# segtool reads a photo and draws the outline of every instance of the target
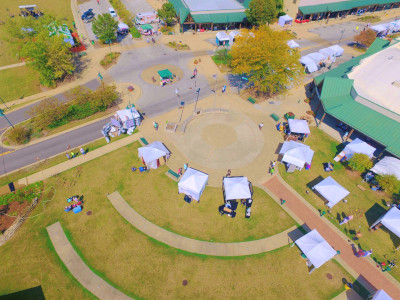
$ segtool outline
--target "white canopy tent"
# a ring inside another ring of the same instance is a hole
[[[305,65],[309,73],[312,73],[318,71],[318,67],[313,60],[312,62],[310,62]]]
[[[400,237],[400,211],[397,207],[393,207],[389,210],[374,223],[372,224],[371,228],[375,226],[379,223],[383,225],[397,236]]]
[[[312,159],[314,152],[310,147],[304,144],[293,141],[284,142],[281,149],[279,153],[283,155],[282,161],[294,165],[300,170],[304,167],[305,163],[311,164]]]
[[[367,155],[370,158],[372,158],[374,153],[376,149],[365,142],[358,138],[357,138],[347,145],[344,147],[343,151],[347,160],[351,158],[355,153],[359,153]]]
[[[324,55],[321,55],[323,54],[316,52],[314,52],[307,55],[307,56],[313,60],[317,65],[322,61],[324,60]]]
[[[370,29],[371,29],[377,33],[377,36],[381,36],[385,34],[388,28],[387,29],[387,24],[377,24],[379,25],[371,26]]]
[[[293,19],[293,18],[288,15],[283,15],[285,16],[280,16],[278,22],[279,25],[283,27],[283,26],[288,25],[292,25]]]
[[[160,158],[164,158],[164,160],[168,159],[170,154],[170,151],[165,147],[163,143],[157,141],[143,147],[138,148],[139,157],[142,158],[143,161],[146,166],[151,169],[157,169],[160,165]]]
[[[334,45],[327,48],[334,50],[332,51],[335,51],[335,56],[338,57],[342,55],[343,55],[344,51],[344,49],[338,45]]]
[[[224,32],[218,32],[216,35],[216,42],[219,47],[219,45],[228,44],[230,39],[228,35]]]
[[[250,183],[247,178],[248,177],[224,177],[223,180],[223,186],[225,198],[225,200],[247,199],[249,199],[252,197],[252,193],[250,187]]]
[[[298,48],[301,46],[293,40],[291,40],[287,42],[287,45],[291,48]]]
[[[336,59],[335,52],[336,54],[335,50],[328,48],[323,48],[319,50],[319,53],[323,55],[325,60],[327,60],[334,61]]]
[[[333,258],[337,253],[319,233],[316,229],[315,229],[310,232],[295,241],[295,243],[305,255],[315,268],[319,268],[325,263]],[[314,270],[313,268],[310,273]]]
[[[374,293],[372,298],[368,298],[368,299],[375,300],[393,300],[393,298],[392,298],[383,290],[379,290]]]
[[[350,192],[336,182],[333,178],[329,176],[325,179],[313,187],[313,189],[317,190],[328,202],[327,207],[331,208],[336,204],[347,196]]]
[[[315,64],[314,60],[310,57],[308,55],[304,55],[306,56],[303,56],[300,58],[300,62],[304,65],[306,65],[310,63],[314,63]]]
[[[202,172],[189,167],[185,172],[180,180],[178,184],[178,189],[179,193],[183,193],[189,196],[198,202],[204,189],[207,184],[208,180],[208,174]]]
[[[310,130],[306,120],[294,119],[289,119],[288,122],[289,128],[291,132],[295,133],[306,134],[310,134]]]
[[[118,29],[121,30],[125,29],[129,29],[129,26],[127,24],[123,23],[119,23],[118,25]]]
[[[377,174],[382,175],[393,175],[397,177],[400,181],[400,160],[396,158],[392,157],[386,156],[376,164],[375,165],[371,170],[372,171]]]
[[[235,41],[236,36],[240,36],[240,33],[237,31],[233,31],[229,33],[229,37],[230,45],[232,45]]]

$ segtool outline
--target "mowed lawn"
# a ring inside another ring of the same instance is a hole
[[[0,70],[0,83],[1,97],[5,102],[20,99],[40,92],[40,87],[39,76],[37,72],[31,68],[26,66],[19,67],[2,70]]]
[[[71,8],[71,0],[36,0],[32,3],[28,3],[24,0],[1,0],[0,5],[0,21],[7,23],[8,18],[12,15],[16,18],[18,18],[19,10],[18,6],[32,4],[36,4],[40,11],[54,16],[61,19],[63,22],[71,28],[73,19]],[[7,41],[7,28],[6,23],[0,26],[0,66],[2,66],[21,62],[18,58],[17,53],[17,49],[15,45],[11,44]]]
[[[47,194],[55,189],[55,196],[45,204],[45,213],[35,216],[43,211],[40,203],[14,238],[2,247],[0,294],[9,293],[40,285],[44,292],[46,299],[90,299],[89,295],[72,279],[61,265],[47,238],[45,228],[59,220],[73,244],[90,267],[123,291],[136,298],[153,299],[230,299],[234,298],[277,299],[330,299],[344,290],[342,279],[353,280],[335,261],[331,261],[310,274],[298,248],[288,246],[268,253],[246,257],[230,258],[207,257],[183,252],[166,246],[144,235],[126,222],[112,206],[106,195],[116,190],[140,196],[140,192],[135,189],[134,181],[137,180],[148,189],[155,189],[163,187],[163,183],[151,180],[151,175],[165,170],[152,171],[148,174],[132,174],[130,167],[138,164],[137,151],[138,143],[134,143],[74,169],[58,175],[46,181],[45,186],[50,189]],[[67,204],[66,199],[73,194],[83,195],[85,203],[83,212],[78,214],[66,213],[63,209]],[[215,219],[228,220],[232,224],[239,221],[240,216],[230,219],[215,214]],[[202,202],[190,204],[184,208],[200,207],[205,204]],[[210,228],[214,225],[214,220],[210,220],[201,226]],[[189,281],[187,287],[182,284],[183,280]],[[93,212],[90,216],[85,213],[89,210]],[[170,199],[177,197],[176,192]],[[50,194],[44,199],[51,199]],[[157,192],[162,195],[161,189]]]
[[[353,239],[356,232],[361,232],[362,236],[358,240],[354,240],[355,246],[360,246],[365,250],[373,249],[372,257],[377,259],[380,262],[395,259],[400,260],[400,252],[395,250],[400,243],[400,239],[383,227],[375,232],[370,232],[369,227],[389,208],[384,204],[393,202],[391,197],[382,192],[372,191],[367,183],[363,182],[360,174],[349,170],[343,164],[334,162],[333,159],[336,153],[344,147],[337,148],[340,143],[330,137],[320,129],[312,127],[310,136],[306,142],[315,152],[310,170],[296,171],[293,173],[287,173],[283,164],[279,165],[279,170],[281,175],[293,188],[316,208],[327,212],[326,217],[341,230]],[[310,188],[327,176],[330,176],[351,193],[346,197],[347,203],[342,202],[337,203],[330,211],[324,203],[323,197],[313,192]],[[333,162],[334,166],[334,172],[324,172],[322,164],[326,162]],[[353,215],[354,219],[346,224],[339,226],[339,220],[348,215]],[[390,274],[400,281],[400,268],[393,268]],[[357,185],[363,186],[365,191],[360,190]],[[308,189],[309,194],[305,193]]]

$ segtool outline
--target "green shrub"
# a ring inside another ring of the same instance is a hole
[[[18,126],[14,128],[9,130],[7,134],[7,137],[12,143],[17,144],[23,144],[28,143],[31,137],[31,130],[28,129],[23,126]]]
[[[280,18],[278,17],[282,16],[286,15],[286,13],[282,11],[278,12],[278,13],[277,17]]]
[[[103,65],[101,66],[105,67],[113,63],[120,55],[120,53],[118,52],[113,52],[108,54],[100,61],[100,65]]]
[[[356,153],[348,160],[348,167],[354,171],[364,172],[366,170],[372,168],[373,164],[369,157],[368,156],[364,154]]]
[[[32,202],[34,198],[39,198],[43,190],[44,184],[43,186],[43,181],[41,181],[33,184],[31,184],[21,189],[19,189],[14,192],[4,195],[0,196],[0,205],[7,205],[11,203],[16,201],[21,203],[26,201],[28,202]]]
[[[113,7],[116,11],[119,16],[130,28],[134,27],[134,25],[132,21],[133,17],[132,13],[128,10],[127,10],[125,6],[122,2],[121,0],[110,0],[110,2]]]
[[[130,33],[131,33],[133,38],[139,38],[141,37],[141,33],[139,31],[136,27],[132,27],[131,29],[130,27]]]
[[[377,177],[376,175],[376,180],[383,190],[389,194],[393,194],[398,193],[400,192],[400,181],[393,175],[378,175]]]

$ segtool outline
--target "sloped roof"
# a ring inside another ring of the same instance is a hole
[[[182,0],[167,0],[172,4],[173,4],[175,10],[179,18],[180,23],[183,24],[187,17],[190,11],[189,10],[185,5]]]
[[[246,16],[245,12],[238,12],[230,13],[226,12],[228,13],[223,13],[201,14],[192,14],[192,16],[193,20],[197,23],[212,23],[216,24],[221,23],[237,23],[244,22]]]

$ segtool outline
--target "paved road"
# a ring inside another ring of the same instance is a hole
[[[128,10],[132,12],[135,17],[137,13],[150,12],[154,11],[154,8],[145,0],[122,0],[123,4],[125,5]]]

